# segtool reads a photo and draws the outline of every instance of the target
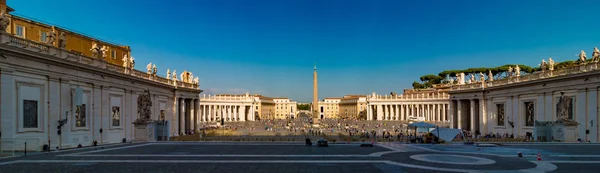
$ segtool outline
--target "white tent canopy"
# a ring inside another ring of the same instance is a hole
[[[458,134],[462,133],[460,129],[444,128],[437,128],[430,131],[430,132],[441,139],[448,142],[452,141],[457,135]]]
[[[409,127],[415,127],[430,128],[434,128],[439,126],[436,125],[423,122],[415,122],[417,123],[408,124]]]

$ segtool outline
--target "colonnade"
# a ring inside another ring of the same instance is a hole
[[[447,114],[448,110],[448,103],[427,103],[405,104],[372,104],[372,103],[367,106],[367,120],[408,120],[412,117],[416,117],[421,119],[425,121],[438,122],[445,122],[449,121]]]
[[[178,124],[177,123],[175,128],[180,134],[192,130],[196,130],[199,128],[198,123],[198,112],[199,108],[200,100],[198,99],[179,98],[175,98],[176,101],[174,105],[176,109],[172,109],[175,111],[175,116],[174,120],[177,120]]]
[[[233,121],[254,121],[255,118],[252,113],[255,111],[251,105],[252,104],[208,104],[202,103],[200,110],[200,122],[220,122],[222,117],[224,122]]]

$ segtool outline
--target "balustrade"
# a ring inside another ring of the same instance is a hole
[[[161,83],[172,85],[171,80],[158,76],[150,78],[148,76],[146,73],[135,69],[127,70],[124,67],[112,64],[108,64],[104,67],[100,63],[94,62],[94,58],[89,57],[81,55],[78,55],[56,47],[42,43],[40,43],[17,37],[4,33],[0,33],[1,36],[5,37],[9,37],[8,44],[15,47],[27,49],[45,53],[53,57],[62,58],[55,53],[50,55],[50,49],[55,49],[57,50],[52,52],[57,52],[61,51],[66,54],[66,60],[94,66],[101,68],[105,68],[109,71],[126,74],[127,71],[133,76]],[[177,81],[177,87],[197,89],[199,84],[185,83],[187,82]]]
[[[550,70],[534,72],[534,73],[523,75],[519,77],[504,78],[486,82],[486,86],[498,86],[510,84],[514,83],[531,81],[541,79],[566,75],[575,74],[586,72],[594,70],[598,70],[598,64],[594,62],[591,62],[586,64],[563,68],[550,71]],[[483,87],[480,82],[475,84],[453,85],[451,87],[452,90],[457,90],[474,89]]]

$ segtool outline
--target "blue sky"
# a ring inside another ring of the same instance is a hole
[[[346,94],[359,94],[401,92],[421,76],[427,74],[436,74],[442,70],[475,67],[489,67],[512,63],[517,63],[535,66],[544,58],[553,57],[554,61],[575,60],[580,50],[584,49],[590,56],[594,46],[600,46],[600,27],[598,11],[600,1],[559,1],[555,0],[533,1],[436,1],[424,0],[420,1],[308,0],[222,0],[216,1],[194,0],[167,1],[161,0],[111,0],[93,1],[71,0],[54,0],[52,4],[44,0],[8,0],[8,5],[15,9],[16,13],[69,28],[95,37],[131,47],[138,69],[143,69],[148,62],[156,63],[162,76],[168,69],[187,70],[200,77],[201,87],[208,93],[243,93],[247,91],[275,97],[288,97],[303,102],[310,102],[312,95],[312,73],[315,62],[318,68],[320,98],[342,96]]]

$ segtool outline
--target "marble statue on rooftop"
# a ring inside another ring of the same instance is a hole
[[[93,58],[97,58],[98,54],[100,54],[101,51],[99,47],[96,42],[93,42],[92,44],[92,48],[89,50],[92,52],[92,56]]]
[[[129,59],[127,55],[128,54],[125,54],[122,59],[123,63],[123,67],[126,68],[128,68],[128,61],[129,63],[128,59]]]
[[[56,31],[53,27],[52,31],[48,32],[46,36],[46,44],[53,46],[55,42],[57,36]]]
[[[474,83],[475,82],[475,78],[474,74],[471,73],[470,76],[470,83]]]
[[[200,78],[196,77],[194,79],[194,84],[199,84],[199,79]]]
[[[553,61],[551,57],[548,59],[547,67],[548,69],[549,70],[551,71],[554,70],[554,66],[555,62]]]
[[[170,80],[171,76],[171,74],[170,69],[167,69],[166,78],[168,80]]]
[[[107,52],[109,51],[109,47],[105,45],[104,46],[103,45],[101,49],[100,49],[102,53],[102,57],[105,58],[107,57]]]
[[[172,75],[172,79],[175,81],[179,80],[177,79],[177,75],[176,70],[173,70]]]
[[[491,70],[489,70],[488,75],[488,81],[493,81],[494,79],[493,72],[492,74]]]
[[[454,84],[454,78],[450,77],[449,80],[449,84],[452,85]]]
[[[521,70],[519,66],[517,64],[514,70],[515,71],[515,75],[516,77],[520,77],[520,72]]]
[[[507,71],[507,75],[509,78],[512,77],[513,69],[511,66],[509,66]]]
[[[149,76],[152,72],[152,63],[151,62],[146,66],[147,72],[147,73]]]
[[[186,82],[185,74],[188,72],[185,71],[180,74],[180,78],[182,82]]]
[[[156,64],[153,64],[153,69],[152,67],[153,71],[152,74],[155,75],[156,75],[158,71],[157,70]]]
[[[129,63],[129,59],[127,55],[128,54],[125,54],[122,59],[123,63],[122,65],[125,70],[124,69],[125,73],[129,73],[129,67],[128,69]]]
[[[542,61],[540,65],[540,69],[543,71],[545,71],[546,70],[548,65],[546,61],[543,59],[542,60]]]
[[[132,69],[133,69],[135,64],[135,60],[133,56],[130,56],[130,61],[129,68]]]
[[[484,77],[485,79],[485,75],[481,72],[479,74],[480,79],[479,80],[480,82],[484,82],[485,81]]]
[[[0,32],[6,32],[7,27],[10,25],[10,19],[4,11],[0,12],[0,28],[2,31]]]
[[[584,62],[585,64],[586,58],[587,60],[586,53],[583,51],[585,50],[581,50],[580,54],[579,55],[579,63],[583,64]]]
[[[61,32],[59,36],[59,38],[58,47],[64,49],[66,48],[66,36],[65,32]]]
[[[192,73],[190,73],[188,81],[190,83],[194,82],[193,81],[194,77]]]
[[[599,62],[600,58],[600,52],[597,47],[595,47],[592,55],[592,62]]]

